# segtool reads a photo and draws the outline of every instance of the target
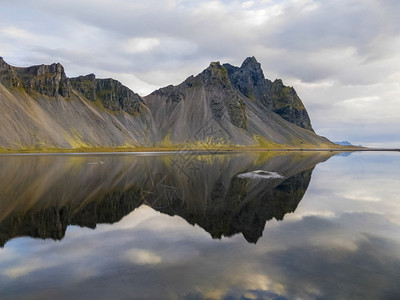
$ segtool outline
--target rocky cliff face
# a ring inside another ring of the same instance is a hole
[[[141,97],[122,84],[118,81],[113,79],[96,79],[94,74],[91,74],[70,79],[72,86],[79,92],[88,99],[92,101],[99,100],[104,107],[112,111],[118,111],[122,110],[132,115],[134,115],[141,112],[141,107],[143,103]]]
[[[47,65],[39,65],[26,68],[21,68],[13,67],[4,62],[4,60],[0,57],[0,82],[7,87],[12,88],[23,88],[28,94],[39,93],[47,96],[54,97],[60,95],[64,97],[70,97],[71,87],[70,83],[65,73],[62,65],[58,63]]]
[[[223,65],[227,69],[232,85],[244,95],[254,101],[270,109],[279,115],[284,119],[300,127],[313,131],[308,113],[293,87],[284,86],[282,82],[279,78],[273,82],[265,78],[261,66],[254,57],[248,57],[243,63],[240,68],[227,64]]]

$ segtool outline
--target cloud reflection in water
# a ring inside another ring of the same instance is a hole
[[[248,226],[232,227],[233,221],[257,219],[240,219],[252,206],[256,211],[264,207],[256,205],[258,195],[264,197],[260,203],[270,202],[273,195],[287,199],[287,195],[299,193],[300,202],[312,173],[305,166],[313,167],[318,159],[307,157],[298,158],[279,156],[259,161],[246,158],[219,160],[224,172],[210,176],[215,183],[207,195],[213,195],[213,200],[201,198],[182,198],[172,208],[181,216],[168,216],[146,205],[140,206],[114,224],[96,224],[96,230],[74,226],[69,226],[63,241],[39,240],[20,238],[10,240],[0,251],[0,294],[2,299],[18,299],[27,297],[69,299],[73,298],[122,299],[130,298],[151,299],[188,299],[225,298],[292,299],[297,297],[302,299],[329,298],[397,299],[400,295],[400,230],[399,225],[391,221],[392,215],[399,216],[399,210],[391,210],[391,218],[386,214],[398,195],[385,192],[387,188],[394,192],[399,179],[398,170],[400,159],[380,157],[378,162],[365,153],[361,156],[335,157],[317,167],[308,190],[294,213],[285,215],[284,222],[270,221],[262,229],[262,236],[255,245],[246,241],[241,235],[222,234],[220,240],[211,239],[205,229],[224,229],[223,233],[235,232],[232,228],[244,229]],[[246,191],[232,193],[242,198],[228,197],[234,175],[248,171],[250,165],[255,171],[261,166],[285,175],[285,180],[261,187],[248,183],[234,182],[236,189],[239,185]],[[354,195],[363,190],[371,190],[375,195],[386,194],[380,202],[353,201],[336,196],[352,191]],[[364,172],[365,168],[382,168],[386,161],[388,169],[380,174],[380,180],[385,182],[380,192],[379,186],[373,184],[374,177]],[[239,199],[239,207],[246,210],[223,209],[228,199]],[[230,213],[230,218],[217,218],[219,211],[210,208],[219,208]],[[128,179],[122,179],[123,185],[105,179],[132,192]],[[190,221],[194,226],[187,223],[188,213],[199,212]],[[40,207],[47,209],[52,206],[38,200]],[[185,183],[180,185],[183,194],[190,194],[191,190],[184,190]],[[250,215],[256,218],[265,215],[261,213]],[[79,213],[80,205],[70,211]],[[170,176],[167,184],[176,183]],[[30,208],[36,207],[31,197]],[[14,212],[23,211],[15,206]],[[169,215],[173,212],[164,208]]]

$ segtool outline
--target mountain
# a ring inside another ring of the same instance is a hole
[[[191,76],[179,85],[162,88],[145,97],[139,96],[115,79],[99,79],[93,74],[68,79],[61,64],[41,65],[26,68],[14,67],[8,64],[0,56],[0,108],[2,116],[0,120],[0,149],[19,150],[113,148],[155,147],[189,147],[210,146],[214,147],[249,146],[269,148],[282,147],[320,147],[331,148],[336,146],[328,140],[314,133],[307,111],[293,88],[284,86],[281,80],[270,81],[265,78],[260,65],[254,57],[247,58],[240,67],[214,62],[206,69],[196,76]]]
[[[257,145],[268,147],[279,145],[297,146],[298,147],[306,146],[332,147],[331,143],[325,138],[316,135],[313,131],[305,108],[293,88],[284,87],[280,80],[270,84],[265,79],[260,66],[253,57],[245,61],[240,69],[229,65],[222,65],[218,62],[211,63],[209,67],[195,77],[191,76],[179,85],[162,88],[144,97],[144,101],[153,113],[154,120],[158,130],[158,139],[163,141],[167,144],[175,144],[194,143],[207,137],[210,144]]]
[[[333,142],[336,144],[341,146],[345,146],[358,147],[364,147],[361,145],[355,146],[348,141],[343,141],[339,142]]]

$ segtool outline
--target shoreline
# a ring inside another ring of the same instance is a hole
[[[400,152],[400,148],[378,148],[356,147],[320,148],[264,148],[242,147],[226,147],[228,148],[220,147],[212,148],[202,147],[189,149],[184,147],[180,148],[158,148],[145,147],[141,148],[91,148],[69,149],[28,149],[20,150],[0,149],[0,155],[17,155],[30,154],[34,155],[49,154],[130,154],[182,154],[186,153],[199,154],[218,154],[235,153],[258,152]]]

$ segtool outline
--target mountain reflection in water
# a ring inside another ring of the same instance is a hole
[[[246,240],[255,244],[262,235],[265,223],[273,218],[281,221],[286,213],[294,212],[307,189],[315,165],[329,158],[333,154],[327,152],[313,153],[279,153],[271,152],[262,154],[194,155],[185,154],[177,155],[140,156],[132,155],[51,155],[29,156],[0,156],[0,244],[2,248],[7,241],[16,237],[27,236],[44,239],[49,238],[58,240],[63,238],[68,225],[78,225],[84,227],[95,228],[98,223],[115,223],[140,206],[147,205],[164,214],[181,216],[190,224],[197,224],[216,238],[242,233]],[[260,176],[240,176],[252,172]],[[273,174],[273,176],[261,176],[263,174]]]

